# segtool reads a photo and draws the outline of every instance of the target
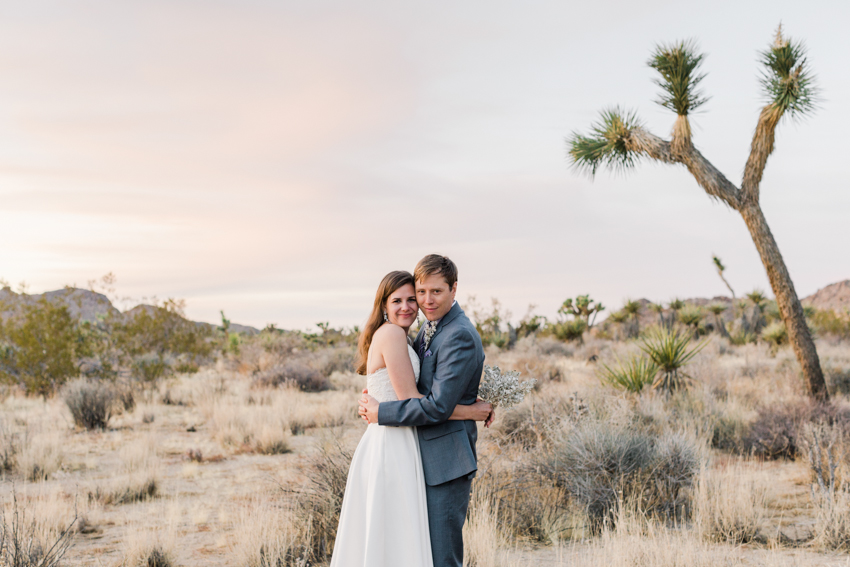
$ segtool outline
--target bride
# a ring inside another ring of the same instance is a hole
[[[369,424],[357,447],[350,466],[331,563],[331,567],[433,567],[423,471],[415,427],[391,427]],[[407,334],[418,313],[413,275],[404,271],[394,271],[385,276],[378,287],[372,312],[360,338],[358,373],[367,377],[367,391],[380,402],[424,397],[417,391],[420,363]],[[490,412],[489,403],[477,402],[471,405],[458,405],[449,419],[485,421]]]

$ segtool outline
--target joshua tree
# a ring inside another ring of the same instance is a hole
[[[629,331],[629,336],[638,336],[640,328],[639,325],[639,313],[641,309],[641,304],[637,301],[627,299],[622,309],[626,313],[627,313],[632,322]]]
[[[763,69],[761,81],[767,101],[759,116],[740,188],[729,180],[693,145],[689,115],[707,100],[697,88],[705,75],[697,73],[705,55],[698,53],[694,43],[685,41],[657,46],[647,64],[661,75],[656,81],[662,90],[659,105],[674,111],[677,115],[670,140],[665,140],[649,132],[635,114],[615,107],[604,110],[589,135],[572,134],[569,153],[575,165],[593,175],[601,165],[616,170],[632,168],[640,158],[649,158],[664,163],[684,165],[711,199],[718,200],[741,214],[764,265],[792,346],[799,362],[810,394],[818,399],[828,399],[828,394],[815,345],[806,323],[803,310],[789,273],[759,203],[760,184],[767,161],[773,151],[776,129],[782,118],[802,116],[814,110],[817,93],[802,43],[788,40],[779,26],[773,43],[759,56]]]
[[[729,290],[732,296],[733,302],[734,302],[736,298],[735,293],[729,283],[724,276],[724,272],[726,268],[719,257],[713,254],[712,258],[719,276],[723,282]]]
[[[699,306],[691,304],[687,304],[679,311],[679,319],[683,324],[692,329],[694,334],[694,338],[698,338],[699,332],[699,324],[701,323],[703,316],[702,310]]]
[[[659,322],[662,327],[665,324],[663,314],[664,308],[663,304],[659,302],[660,303],[650,303],[649,308],[658,314],[659,318]]]
[[[707,306],[708,311],[714,315],[715,325],[717,332],[722,336],[729,338],[728,332],[720,315],[728,308],[723,303],[714,303]]]
[[[763,291],[756,289],[745,296],[757,307],[760,312],[764,310],[764,307],[767,301],[767,298]]]
[[[567,315],[571,314],[578,318],[583,319],[586,325],[588,331],[594,324],[597,314],[605,309],[602,304],[593,300],[587,295],[581,295],[576,298],[574,304],[573,299],[566,299],[557,312],[561,315]]]

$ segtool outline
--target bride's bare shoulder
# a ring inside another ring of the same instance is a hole
[[[403,328],[397,325],[390,323],[385,323],[375,331],[373,338],[373,344],[376,342],[383,343],[387,343],[401,341],[406,343],[406,339],[407,335]]]

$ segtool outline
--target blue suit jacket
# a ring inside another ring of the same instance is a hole
[[[418,389],[424,398],[379,403],[378,424],[389,426],[417,426],[426,485],[435,486],[465,476],[469,476],[477,470],[477,457],[476,453],[477,427],[475,421],[447,421],[457,404],[471,404],[476,401],[483,368],[484,354],[480,336],[459,305],[455,304],[439,323],[424,357],[420,358],[421,366]],[[413,346],[418,354],[423,335],[421,330]]]

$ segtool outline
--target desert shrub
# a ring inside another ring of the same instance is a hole
[[[336,347],[322,349],[316,352],[314,359],[313,365],[321,375],[326,377],[336,372],[350,372],[354,371],[356,351],[351,347],[345,345]],[[322,389],[327,389],[328,386]]]
[[[599,532],[605,522],[614,522],[620,502],[632,502],[647,514],[669,518],[678,517],[688,502],[686,488],[690,487],[700,465],[700,453],[696,443],[676,433],[654,434],[629,426],[593,419],[586,419],[554,441],[552,449],[542,457],[541,468],[586,512],[593,531]]]
[[[801,400],[776,406],[765,406],[759,409],[757,417],[752,423],[743,440],[743,448],[745,452],[767,459],[793,459],[801,455],[803,428],[808,424],[816,423],[833,424],[846,428],[850,425],[850,411],[832,403],[823,404],[807,400]]]
[[[575,351],[569,346],[561,342],[548,337],[540,337],[535,339],[534,344],[538,350],[543,355],[549,355],[565,357],[572,357]]]
[[[580,319],[572,319],[574,320],[553,322],[546,326],[544,330],[545,333],[565,342],[577,341],[581,341],[587,328],[586,323]]]
[[[820,335],[830,335],[842,340],[850,339],[850,311],[846,310],[842,311],[837,311],[831,310],[817,310],[811,315],[810,320],[815,331]]]
[[[850,394],[850,368],[831,368],[829,367],[824,369],[826,375],[826,379],[830,393],[834,395],[834,394],[838,393],[846,395]]]
[[[19,504],[17,494],[13,492],[11,509],[7,512],[6,507],[0,507],[0,565],[11,567],[58,567],[71,545],[77,519],[76,515],[65,528],[58,531],[47,529],[25,508]]]
[[[183,369],[209,358],[213,351],[212,332],[210,327],[187,320],[183,313],[184,302],[175,300],[167,300],[160,305],[150,306],[140,306],[110,321],[110,334],[115,348],[119,351],[122,361],[129,366],[135,378],[145,383],[152,383],[172,373],[178,365]]]
[[[316,392],[330,389],[330,382],[328,378],[312,366],[300,358],[289,358],[283,362],[256,374],[254,380],[256,385],[262,387],[276,387],[288,384],[295,384],[301,391]]]
[[[77,323],[71,316],[67,306],[53,303],[43,298],[37,302],[23,306],[20,311],[0,328],[0,346],[3,351],[0,355],[0,379],[9,383],[22,384],[29,392],[46,396],[77,372],[76,361],[82,340]]]
[[[321,562],[328,561],[332,555],[352,452],[346,449],[337,441],[329,441],[322,444],[309,463],[305,475],[308,483],[300,491],[296,500],[294,513],[296,520],[296,525],[300,527],[299,541],[303,542],[304,550],[300,555],[311,562]]]
[[[85,379],[78,379],[64,386],[62,396],[73,417],[75,424],[89,430],[106,428],[111,417],[115,412],[115,407],[118,402],[118,397],[115,387],[107,382]]]

